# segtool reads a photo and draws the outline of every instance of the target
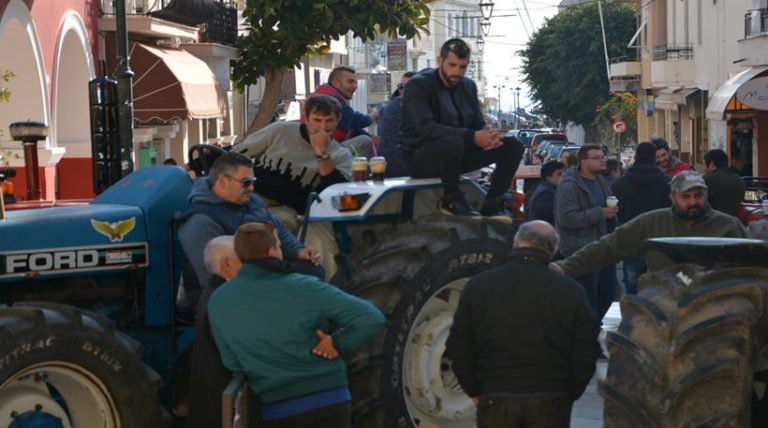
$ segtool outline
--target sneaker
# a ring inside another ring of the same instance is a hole
[[[484,201],[480,211],[480,214],[488,219],[506,223],[512,223],[513,220],[511,214],[505,209],[504,200],[501,198],[496,198]]]
[[[475,217],[481,214],[472,208],[466,200],[462,192],[458,191],[444,196],[441,201],[440,206],[440,210],[445,214],[454,215]]]

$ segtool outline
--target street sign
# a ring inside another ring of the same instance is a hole
[[[627,125],[625,121],[621,120],[617,120],[612,123],[611,127],[613,132],[617,134],[621,134],[627,131]]]

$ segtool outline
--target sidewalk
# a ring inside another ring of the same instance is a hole
[[[581,398],[574,404],[571,421],[571,428],[601,428],[603,425],[602,421],[603,413],[603,402],[597,391],[597,380],[605,378],[608,363],[604,360],[598,362],[595,375]],[[620,308],[618,302],[614,302],[603,320],[603,331],[610,331],[616,330],[621,320]],[[605,334],[603,332],[600,336],[600,342],[605,350],[604,338]]]

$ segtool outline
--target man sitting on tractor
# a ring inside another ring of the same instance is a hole
[[[295,122],[276,122],[249,136],[242,142],[233,147],[231,151],[245,155],[256,161],[254,172],[256,180],[253,184],[256,193],[285,207],[274,213],[280,218],[289,230],[295,231],[299,227],[293,222],[296,214],[304,214],[309,192],[320,192],[330,185],[348,181],[351,175],[352,161],[352,153],[335,140],[332,135],[338,123],[341,107],[335,99],[325,95],[315,95],[308,99],[304,106],[306,119],[306,124]]]

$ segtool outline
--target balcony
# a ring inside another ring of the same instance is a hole
[[[694,48],[690,45],[657,45],[653,51],[653,61],[651,64],[651,82],[654,87],[681,86],[694,85],[695,81]]]
[[[748,10],[745,15],[745,34],[744,39],[738,41],[739,49],[739,58],[743,59],[740,65],[750,67],[768,65],[768,44],[766,39],[768,36],[768,9],[758,9]]]
[[[126,0],[127,23],[129,32],[157,38],[168,38],[177,37],[185,41],[198,41],[234,46],[237,36],[237,27],[238,13],[234,2],[230,0],[207,0],[199,2],[184,2],[176,0]],[[114,21],[114,2],[110,0],[101,0],[101,16],[99,23],[99,30],[113,31],[115,26]]]
[[[641,65],[636,57],[622,56],[623,57],[612,58],[610,62],[610,72],[611,76],[610,85],[610,89],[617,91],[629,91],[633,92],[640,89]]]

